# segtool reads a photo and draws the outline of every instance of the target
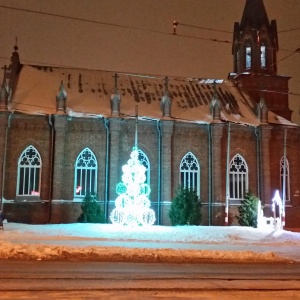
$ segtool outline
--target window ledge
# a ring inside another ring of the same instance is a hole
[[[41,202],[42,200],[41,201],[40,196],[16,196],[16,200],[14,201],[19,202]]]

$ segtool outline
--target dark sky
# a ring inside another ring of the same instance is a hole
[[[234,21],[240,22],[246,0],[84,0],[0,0],[1,39],[0,63],[7,65],[17,36],[21,62],[30,64],[51,65],[147,74],[169,75],[208,78],[227,78],[228,73],[232,71],[231,41]],[[270,21],[276,18],[279,35],[278,74],[290,76],[290,93],[299,93],[299,96],[290,96],[290,108],[294,110],[293,121],[300,123],[299,111],[300,97],[300,53],[292,54],[300,45],[300,0],[264,0]],[[219,30],[216,31],[179,25],[177,29],[178,36],[172,35],[174,19],[180,23],[199,27]],[[41,14],[3,8],[3,6],[42,12]],[[52,15],[66,16],[71,18],[56,17]],[[93,20],[93,23],[78,19]],[[213,38],[218,41],[208,41]]]

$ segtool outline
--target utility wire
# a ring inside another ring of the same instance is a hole
[[[210,31],[225,33],[232,34],[234,33],[230,31],[221,30],[210,28],[198,26],[186,24],[177,22],[177,25],[181,25],[187,27],[199,29]]]
[[[284,33],[294,31],[300,30],[300,28],[292,28],[290,29],[278,31],[278,33]]]
[[[267,66],[266,68],[268,69],[269,68],[275,65],[279,65],[277,64],[289,58],[297,53],[299,53],[300,55],[300,48],[297,48],[294,52],[288,55],[277,61],[277,62]]]
[[[210,28],[199,26],[177,22],[178,26],[180,23],[180,25],[188,27],[200,29],[205,30],[218,32],[232,34],[234,33],[232,31],[228,31],[217,29]],[[284,33],[294,31],[300,30],[300,28],[293,28],[289,29],[278,31],[278,33]]]
[[[74,20],[77,21],[85,22],[103,25],[117,27],[131,29],[156,32],[151,30],[139,28],[137,27],[124,25],[111,23],[98,21],[94,20],[81,18],[77,17],[73,17],[64,15],[39,11],[28,9],[12,7],[8,6],[0,5],[0,8],[13,10],[30,13],[44,15],[48,16],[61,18]]]
[[[281,62],[290,57],[297,53],[300,54],[300,48],[297,48],[294,52],[287,56],[277,61],[277,65],[280,61]]]
[[[0,5],[0,8],[7,9],[24,12],[43,15],[60,18],[69,19],[77,21],[81,21],[96,24],[121,28],[136,30],[154,33],[166,35],[174,35],[174,34],[166,32],[148,29],[132,26],[117,24],[107,22],[103,22],[94,20],[87,19],[76,17],[67,16],[59,14],[44,12],[28,9],[12,7],[8,6]],[[181,37],[193,39],[202,40],[213,42],[232,44],[232,42],[230,41],[211,38],[205,38],[185,35],[181,35],[177,34],[176,35]],[[178,26],[180,24],[185,26],[203,29],[211,31],[227,33],[232,33],[228,31],[227,31],[210,28],[191,25],[180,23],[173,21],[176,22]],[[282,49],[278,49],[281,51],[293,52],[292,50]],[[273,47],[266,47],[269,48],[273,49]]]
[[[177,120],[179,121],[192,123],[200,125],[204,125],[208,124],[207,122],[203,122],[199,120],[182,118],[178,117],[171,116],[170,119]],[[24,106],[29,106],[39,108],[45,108],[53,110],[55,110],[55,108],[48,107],[44,106],[32,105],[24,103],[14,102],[14,104],[20,104]],[[298,137],[298,131],[297,129],[293,127],[294,128],[289,128],[288,133],[291,135],[297,135]],[[152,121],[157,119],[156,118],[146,117],[140,116],[142,120],[148,121]],[[129,118],[134,118],[137,116],[121,113],[120,114],[120,115]],[[252,127],[253,125],[245,123],[238,123],[237,126],[241,126]],[[18,109],[18,111],[21,111],[25,113],[32,113],[32,111],[24,108],[22,109]],[[287,145],[288,150],[289,149],[298,149],[298,147],[296,146],[291,145]],[[273,127],[273,131],[274,130],[282,132],[282,128]],[[94,115],[89,112],[84,111],[86,112],[80,112],[80,113],[88,115]],[[37,112],[38,115],[47,115],[47,113],[41,112]],[[269,123],[271,124],[280,125],[285,125],[283,124]],[[215,160],[215,162],[221,160],[220,158]],[[176,109],[177,112],[180,109]],[[297,130],[297,132],[293,131]],[[291,125],[286,125],[289,126]]]
[[[194,28],[203,29],[211,31],[226,33],[230,33],[233,34],[233,32],[226,31],[215,29],[210,28],[202,27],[180,23],[178,21],[174,21],[173,24],[173,35],[197,39],[201,39],[214,42],[218,42],[225,43],[234,44],[234,42],[226,40],[223,40],[211,38],[202,38],[193,36],[181,35],[177,33],[177,26],[180,25],[181,25]],[[293,52],[295,51],[280,48],[280,49],[277,50],[288,52]],[[266,46],[266,49],[274,49],[274,47]],[[245,43],[239,42],[238,43],[240,45],[244,45],[245,47]]]
[[[164,32],[147,29],[131,26],[110,23],[81,18],[68,16],[57,14],[44,12],[21,8],[12,7],[8,6],[0,5],[0,8],[13,10],[31,13],[56,17],[74,20],[109,26],[138,30],[168,35],[175,35],[179,37],[216,42],[220,43],[233,44],[233,42],[227,40],[223,40],[211,38],[195,37],[195,36],[176,34],[176,28],[179,24],[183,26],[211,31],[217,32],[228,33],[233,33],[229,31],[215,29],[206,27],[197,26],[181,23],[175,21],[173,22],[174,30],[173,34]],[[28,61],[24,60],[24,62],[52,67],[73,68],[73,67],[66,65],[59,65],[40,62],[34,61]],[[291,54],[283,58],[275,63],[277,64],[282,61],[292,56],[297,53],[300,53],[300,47],[294,51],[283,49],[279,49],[282,51],[292,52]],[[300,96],[300,94],[294,93],[284,93],[289,94],[296,96]],[[295,28],[289,30],[283,31],[285,32],[300,29],[300,28]],[[7,57],[0,56],[0,58],[5,59],[10,59]],[[126,75],[139,76],[138,74],[134,75],[135,74],[128,74]],[[159,79],[163,79],[160,77],[153,77]],[[141,77],[145,77],[145,75],[140,75]],[[117,73],[123,73],[122,71]],[[273,65],[267,66],[269,67]],[[264,91],[269,92],[267,90]],[[268,47],[273,48],[274,47]],[[274,91],[269,91],[270,92]]]
[[[116,73],[121,74],[125,76],[129,76],[141,78],[154,79],[163,81],[164,80],[166,76],[164,75],[148,75],[129,72],[124,71],[108,70],[107,70],[106,70],[84,69],[87,70],[96,71],[100,71],[110,73]],[[177,76],[167,75],[167,77],[173,78],[177,81],[180,82],[184,82],[200,84],[202,79],[209,79],[207,78],[194,78],[181,76]],[[76,69],[83,69],[79,67],[75,68],[71,66],[65,65],[46,64],[42,65],[36,65],[37,62],[33,61],[29,61],[23,60],[22,61],[30,64],[35,67],[51,67],[55,68]],[[285,95],[300,96],[300,93],[287,92],[289,93],[275,91],[264,89],[251,89],[254,91],[262,91],[268,93],[281,94]],[[0,56],[0,58],[5,59],[10,59],[7,57]],[[291,56],[290,54],[289,56],[285,58],[287,58]],[[293,53],[294,54],[298,52]]]

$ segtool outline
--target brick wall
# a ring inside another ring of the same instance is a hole
[[[74,194],[74,165],[77,157],[84,148],[89,147],[96,157],[98,164],[98,196],[103,203],[107,196],[109,201],[107,215],[114,207],[114,201],[117,196],[115,189],[117,183],[121,181],[122,167],[128,160],[135,141],[135,120],[127,120],[116,118],[109,120],[109,131],[101,119],[71,118],[64,116],[54,116],[53,127],[49,123],[49,117],[14,114],[9,128],[7,152],[7,165],[4,195],[6,199],[17,200],[12,203],[5,203],[5,209],[13,220],[41,223],[47,223],[50,215],[52,223],[76,222],[81,211],[79,202],[73,202]],[[201,180],[200,185],[203,219],[203,225],[208,225],[210,213],[212,225],[223,225],[226,199],[226,172],[228,127],[223,123],[215,123],[209,126],[204,124],[190,124],[181,122],[161,121],[161,128],[156,121],[138,121],[138,146],[147,155],[150,165],[150,182],[152,191],[149,198],[155,211],[159,211],[161,224],[170,224],[168,213],[175,190],[179,183],[179,175],[180,163],[185,154],[190,151],[194,154],[200,165]],[[279,183],[280,174],[279,163],[283,153],[283,130],[279,127],[263,127],[260,153],[264,154],[260,168],[260,184],[264,199],[270,203],[272,193]],[[40,153],[42,160],[41,196],[33,199],[32,203],[28,204],[28,199],[16,196],[17,172],[18,159],[28,145],[33,145]],[[242,155],[247,163],[249,171],[249,190],[255,194],[259,192],[257,162],[257,131],[254,127],[231,124],[230,149],[230,161],[237,152]],[[300,207],[299,183],[300,177],[298,151],[300,144],[300,131],[294,129],[288,132],[287,149],[287,156],[290,164],[291,198],[287,215],[289,226],[300,226],[300,220],[293,220],[299,215],[292,210]],[[105,194],[106,179],[106,150],[107,132],[109,132],[109,188],[108,195]],[[158,171],[159,151],[159,127],[161,131],[161,194],[158,189],[159,183]],[[230,204],[229,217],[229,224],[235,224],[236,207]],[[4,131],[7,120],[1,114],[0,123],[0,130]],[[52,193],[52,199],[64,201],[55,201],[50,205],[45,205],[44,201],[51,198]],[[0,139],[0,150],[4,145],[3,137]],[[51,150],[52,140],[54,147],[53,156]],[[160,200],[161,206],[159,210],[157,204]],[[208,171],[211,163],[212,172]],[[52,177],[52,162],[54,176]]]
[[[41,187],[41,192],[40,199],[44,200],[49,199],[50,192],[49,188],[50,178],[50,162],[51,154],[50,156],[51,138],[51,128],[48,122],[48,118],[41,116],[22,115],[14,114],[11,120],[11,125],[8,132],[7,159],[7,169],[5,181],[5,190],[4,197],[7,199],[16,199],[17,174],[18,160],[23,151],[30,145],[32,145],[37,149],[40,154],[42,162]]]

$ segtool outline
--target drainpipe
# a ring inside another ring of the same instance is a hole
[[[105,202],[104,206],[105,212],[105,217],[107,224],[108,222],[108,218],[109,200],[109,167],[110,159],[109,161],[110,155],[110,136],[109,123],[109,119],[105,118],[104,119],[104,125],[106,129],[106,151],[105,170]]]
[[[50,167],[49,186],[49,196],[48,194],[49,202],[48,221],[48,223],[51,223],[51,214],[52,204],[53,188],[52,184],[53,180],[53,174],[54,168],[53,164],[54,160],[54,129],[52,119],[52,115],[49,115],[48,117],[48,121],[51,128],[51,138],[50,157]]]
[[[161,223],[161,166],[162,148],[162,139],[161,128],[161,124],[160,120],[157,120],[158,139],[158,176],[157,189],[158,187],[157,195],[158,199],[157,214],[157,224],[160,225]]]
[[[256,158],[257,170],[257,194],[259,199],[261,199],[260,179],[260,172],[261,162],[260,143],[260,132],[258,126],[256,129],[255,127],[256,143],[256,152],[257,160]]]
[[[7,147],[8,134],[8,130],[10,127],[11,117],[13,113],[13,112],[9,114],[8,118],[8,122],[5,135],[5,142],[4,155],[3,162],[2,177],[2,181],[1,196],[1,200],[0,198],[1,204],[1,211],[3,211],[3,203],[4,191],[5,179],[6,165]]]
[[[208,134],[208,164],[209,180],[208,184],[209,194],[208,213],[208,218],[209,226],[211,226],[212,212],[212,208],[213,190],[213,175],[212,177],[213,172],[212,167],[213,169],[212,158],[212,139],[211,124],[207,124]]]
[[[282,208],[282,228],[286,227],[285,226],[285,212],[286,194],[286,166],[287,168],[286,161],[286,152],[287,134],[287,129],[285,129],[284,136],[284,166],[283,183]]]
[[[228,221],[229,203],[229,166],[230,148],[230,127],[231,123],[229,121],[228,126],[228,133],[227,150],[227,155],[226,172],[226,198],[225,215],[225,226],[228,226]]]

